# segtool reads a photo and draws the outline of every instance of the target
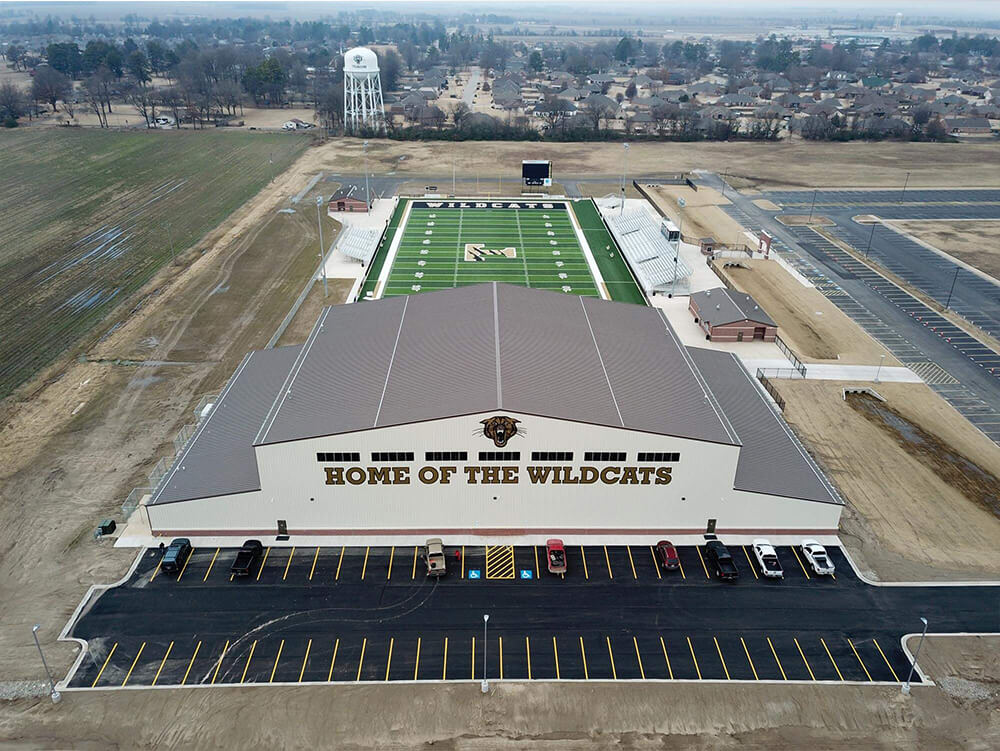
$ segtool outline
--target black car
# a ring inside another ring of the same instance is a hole
[[[731,555],[726,547],[721,541],[715,540],[710,540],[705,547],[705,554],[707,559],[714,569],[717,576],[720,580],[727,581],[736,581],[739,577],[739,572],[735,564]]]
[[[236,577],[242,577],[249,576],[253,565],[263,552],[263,547],[261,541],[254,539],[250,539],[245,541],[237,554],[231,569],[231,573]]]
[[[191,554],[192,548],[189,538],[175,538],[166,549],[160,563],[161,570],[166,573],[176,573],[180,572]]]

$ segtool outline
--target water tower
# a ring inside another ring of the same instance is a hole
[[[377,55],[372,51],[363,47],[357,47],[344,52],[344,119],[346,130],[355,131],[361,128],[378,129],[384,127],[384,109]]]

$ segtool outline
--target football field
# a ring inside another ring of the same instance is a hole
[[[450,202],[412,201],[394,254],[389,254],[390,267],[383,273],[378,296],[393,296],[493,281],[504,282],[580,295],[603,297],[599,278],[595,279],[596,266],[587,257],[565,203],[560,202],[528,204],[509,202],[491,202],[487,208],[482,202]]]

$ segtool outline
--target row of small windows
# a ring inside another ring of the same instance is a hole
[[[638,462],[675,462],[679,461],[680,455],[678,452],[638,452]]]
[[[531,457],[532,461],[572,461],[574,456],[573,452],[559,451],[555,452],[539,451],[537,452],[532,452]]]
[[[464,451],[429,451],[425,453],[425,461],[467,461],[468,457],[468,453]]]
[[[626,452],[585,452],[584,456],[584,460],[590,462],[624,462],[626,459]]]
[[[360,462],[360,453],[354,452],[317,452],[317,462]]]
[[[511,452],[481,451],[483,452],[479,452],[479,461],[520,461],[520,452],[515,451]]]
[[[371,456],[373,462],[395,462],[414,461],[414,452],[372,452]]]

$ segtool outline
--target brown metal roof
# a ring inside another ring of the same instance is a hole
[[[702,319],[714,327],[740,321],[748,320],[768,326],[777,326],[776,322],[766,313],[750,295],[723,287],[692,293],[691,297]]]

